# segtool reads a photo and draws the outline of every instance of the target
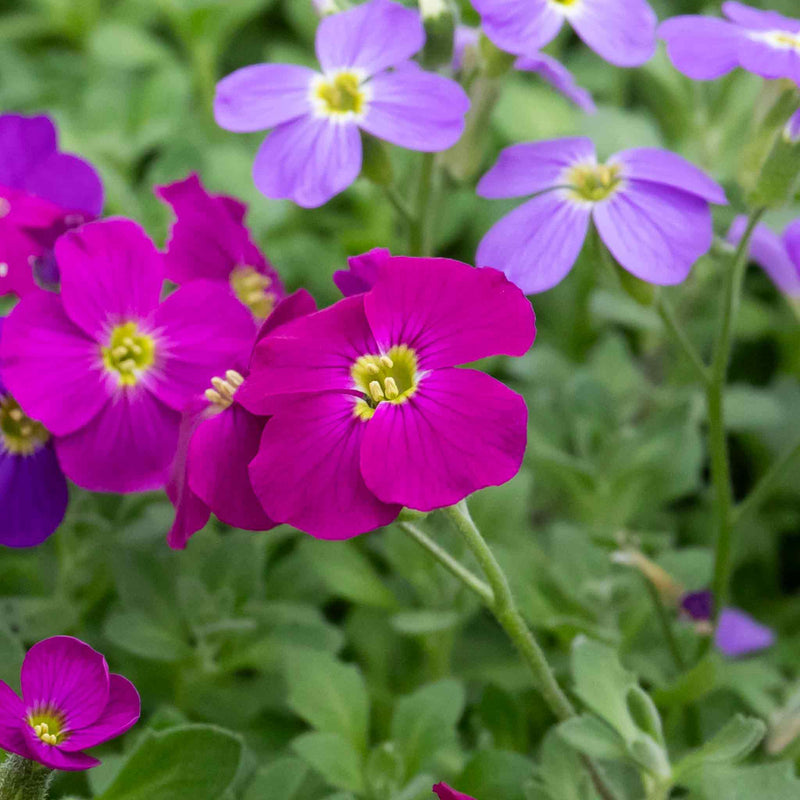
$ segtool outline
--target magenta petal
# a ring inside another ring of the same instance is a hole
[[[721,612],[714,638],[715,646],[724,654],[730,657],[741,657],[768,648],[774,643],[775,637],[774,632],[769,628],[759,623],[746,613],[740,610],[732,608],[724,608]]]
[[[0,185],[22,189],[25,178],[35,165],[56,151],[57,143],[56,130],[51,120],[45,116],[26,117],[14,114],[2,114],[0,118]]]
[[[695,80],[713,80],[732,71],[739,65],[738,51],[742,38],[741,32],[733,25],[721,19],[699,16],[689,15],[674,17],[663,22],[658,29],[659,37],[665,41],[668,55],[674,66],[682,73]]]
[[[25,705],[29,713],[41,711],[50,711],[64,715],[65,730],[76,731],[93,724],[100,716],[109,701],[109,673],[105,657],[83,642],[70,636],[55,636],[39,642],[28,651],[23,663],[20,680]]]
[[[59,153],[53,153],[46,159],[37,164],[25,178],[25,189],[37,196],[45,199],[68,211],[81,212],[93,218],[101,215],[103,204],[103,187],[99,176],[93,167],[86,161],[74,155]]]
[[[42,422],[49,431],[56,435],[68,434],[83,426],[96,415],[108,398],[99,346],[65,316],[60,296],[39,290],[23,299],[6,319],[3,330],[2,365],[3,379],[9,390],[29,416]]]
[[[481,16],[482,27],[487,37],[499,47],[514,54],[524,54],[538,51],[556,36],[562,25],[564,17],[549,0],[473,0],[473,5]]]
[[[357,67],[370,75],[408,60],[422,48],[425,41],[425,33],[418,13],[390,0],[371,0],[350,10],[327,17],[320,23],[316,37],[316,48],[318,59],[323,69],[327,71],[350,67]]]
[[[477,187],[478,196],[489,198],[505,198],[531,195],[565,183],[564,172],[577,163],[592,161],[596,158],[594,145],[589,138],[577,137],[513,145],[503,150],[494,166],[483,177]]]
[[[23,703],[14,691],[4,682],[0,681],[0,748],[8,752],[29,758],[30,754],[26,745],[23,730],[28,724],[25,718],[25,708]]]
[[[50,769],[62,771],[83,771],[98,766],[101,762],[93,757],[80,752],[73,753],[64,751],[60,746],[49,745],[40,740],[32,728],[29,726],[23,730],[26,745],[30,754],[28,757],[42,764]]]
[[[433,786],[433,793],[436,794],[439,800],[475,800],[472,797],[457,791],[445,783],[439,783]]]
[[[780,291],[790,296],[800,296],[800,232],[800,221],[796,221],[788,226],[782,238],[761,223],[755,227],[750,242],[750,258],[764,270]],[[727,237],[731,243],[738,244],[747,226],[747,218],[739,215],[732,224]]]
[[[61,275],[61,294],[67,315],[88,334],[99,341],[106,335],[110,324],[143,319],[158,305],[164,276],[163,258],[141,227],[133,221],[117,218],[90,223],[61,237],[56,244],[55,252]]]
[[[207,505],[194,494],[189,487],[188,480],[184,480],[178,491],[169,491],[170,498],[175,506],[175,518],[167,536],[167,543],[173,549],[184,550],[190,538],[197,532],[203,529],[210,519],[211,513]]]
[[[469,97],[455,81],[420,69],[415,63],[410,62],[392,71],[376,75],[370,82],[372,96],[366,116],[360,126],[369,133],[401,147],[422,152],[442,151],[457,143],[464,129],[464,117],[470,106]]]
[[[67,740],[59,745],[59,750],[66,752],[75,752],[94,747],[122,734],[131,728],[139,719],[141,707],[139,695],[132,683],[122,676],[110,673],[108,702],[99,717],[88,727],[72,732]]]
[[[275,308],[261,327],[256,336],[256,344],[280,327],[297,318],[313,313],[317,310],[316,302],[311,294],[306,289],[299,289],[282,300]]]
[[[560,190],[540,194],[499,220],[485,235],[478,248],[476,259],[478,266],[490,266],[500,270],[526,294],[545,291],[556,285],[568,274],[580,252],[587,234],[591,209],[586,205],[572,201]]]
[[[516,475],[521,466],[527,438],[527,409],[523,398],[499,382],[479,371],[452,368],[433,371],[422,379],[416,392],[403,404],[380,403],[366,427],[361,453],[361,470],[367,485],[381,500],[400,504],[421,511],[429,511],[454,504],[482,488],[503,484]]]
[[[371,289],[378,278],[380,265],[392,257],[390,251],[385,248],[376,248],[364,254],[348,258],[348,269],[335,272],[333,276],[334,283],[345,297],[363,293]]]
[[[310,86],[317,73],[308,67],[278,64],[260,64],[242,68],[229,75],[217,84],[214,106],[215,121],[224,129],[235,132],[250,132],[268,129],[311,113]]]
[[[643,181],[629,180],[622,189],[607,200],[599,203],[594,208],[593,217],[601,238],[621,266],[642,280],[659,285],[671,285],[684,281],[695,262],[709,250],[713,237],[712,218],[707,202],[694,195],[666,186]]]
[[[576,11],[568,16],[569,22],[584,42],[604,59],[617,66],[626,67],[640,66],[649,60],[655,53],[657,17],[645,0],[592,0],[579,3]]]
[[[458,365],[499,354],[519,356],[527,352],[535,336],[534,310],[523,294],[498,271],[493,269],[475,269],[460,262],[443,259],[393,257],[379,268],[378,280],[372,290],[364,296],[364,306],[369,323],[381,352],[387,352],[393,345],[404,344],[416,351],[421,370]]]
[[[309,116],[280,126],[267,136],[257,154],[253,169],[256,186],[265,196],[275,199],[290,199],[302,207],[311,208],[319,207],[353,183],[361,171],[362,159],[362,146],[358,127],[351,123],[338,123]]]
[[[65,474],[76,484],[90,491],[126,493],[160,489],[165,483],[177,443],[180,414],[165,405],[146,389],[138,387],[131,390],[122,390],[109,399],[105,407],[88,425],[76,432],[55,441],[56,451]]]
[[[401,506],[381,502],[366,486],[359,467],[361,445],[367,424],[354,414],[356,397],[348,394],[327,393],[298,399],[266,424],[258,454],[251,464],[250,473],[253,487],[268,515],[278,521],[290,524],[318,538],[336,540],[349,538],[385,525],[395,520]]]

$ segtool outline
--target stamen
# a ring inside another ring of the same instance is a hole
[[[0,395],[0,452],[8,452],[12,454],[25,456],[33,454],[43,446],[49,439],[49,434],[41,424],[27,417],[13,398],[8,395]]]
[[[376,376],[380,374],[380,368],[376,364],[370,363],[366,365],[367,372],[371,375]]]
[[[234,269],[230,277],[230,283],[236,297],[249,308],[255,318],[262,321],[267,318],[276,304],[277,300],[275,293],[269,290],[272,285],[273,281],[270,277],[259,272],[255,268],[248,266],[241,266]]]
[[[389,369],[393,368],[394,364],[391,358],[386,355],[382,355],[379,360],[381,364],[384,368]]]
[[[237,390],[244,382],[244,377],[238,372],[234,370],[228,370],[225,374],[225,378],[213,377],[211,381],[213,388],[207,389],[204,394],[207,400],[214,405],[216,405],[223,409],[230,407],[233,402],[234,396]]]
[[[384,392],[381,385],[378,381],[371,381],[369,384],[369,389],[370,395],[375,402],[379,402],[385,398]]]
[[[213,404],[218,405],[224,405],[225,402],[220,394],[213,389],[210,388],[205,390],[204,394],[207,399]]]
[[[4,278],[8,276],[9,270],[9,265],[5,262],[0,262],[0,278]]]
[[[384,387],[386,398],[390,400],[396,399],[399,395],[399,389],[393,377],[387,377],[384,381]]]
[[[155,360],[155,340],[149,335],[140,332],[137,323],[129,322],[117,326],[112,330],[107,347],[102,348],[103,363],[107,370],[115,375],[121,386],[134,386],[140,378],[153,364]]]
[[[354,409],[355,416],[364,421],[370,420],[380,402],[389,402],[397,405],[404,402],[415,392],[421,376],[417,370],[417,360],[416,353],[406,345],[396,345],[390,349],[389,353],[360,356],[352,366],[351,373],[356,388],[363,393],[363,397],[357,399]]]
[[[230,384],[236,388],[240,387],[244,382],[244,378],[241,374],[234,370],[228,370],[225,374],[226,379]]]

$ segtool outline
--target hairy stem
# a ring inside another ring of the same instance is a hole
[[[53,775],[52,771],[38,763],[10,753],[6,759],[0,767],[0,800],[44,800],[48,797],[49,787]]]
[[[656,308],[666,328],[681,348],[703,387],[708,387],[710,380],[710,373],[696,349],[678,321],[673,309],[666,297],[662,294],[656,304]]]

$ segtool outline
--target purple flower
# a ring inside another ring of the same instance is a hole
[[[39,642],[28,651],[21,670],[22,699],[6,684],[0,681],[0,747],[7,751],[37,762],[51,769],[70,771],[85,770],[101,764],[97,759],[82,752],[123,734],[136,723],[140,715],[140,699],[135,687],[124,677],[110,673],[105,658],[82,641],[68,636],[57,636]]]
[[[779,290],[790,297],[800,297],[800,218],[788,225],[781,237],[762,224],[757,225],[753,232],[750,243],[750,258],[764,270]],[[727,238],[734,245],[738,244],[747,226],[747,218],[739,215],[731,225]]]
[[[196,401],[184,415],[177,453],[167,491],[176,509],[175,521],[168,535],[168,544],[175,549],[183,549],[192,535],[205,526],[212,512],[225,523],[244,530],[265,531],[276,525],[264,512],[252,488],[247,467],[256,454],[266,418],[251,414],[238,403],[236,395],[247,374],[248,351],[242,351],[223,378],[214,378],[202,400]],[[304,290],[299,290],[278,305],[260,331],[256,341],[261,341],[286,322],[317,310],[313,298]]]
[[[474,60],[477,56],[481,34],[480,28],[459,24],[455,27],[453,54],[451,64],[451,69],[457,73]]]
[[[477,257],[478,266],[491,266],[500,269],[527,294],[546,290],[558,284],[570,270],[582,248],[591,220],[606,246],[620,265],[640,279],[659,285],[677,284],[686,278],[694,262],[710,248],[713,237],[710,203],[726,204],[723,189],[696,167],[675,154],[660,149],[642,148],[624,151],[598,165],[593,142],[583,137],[514,145],[504,150],[493,168],[480,181],[477,194],[490,198],[535,196],[495,224],[479,245]]]
[[[380,265],[392,259],[390,251],[384,248],[376,248],[366,253],[358,256],[348,258],[348,269],[335,272],[333,276],[334,283],[345,297],[369,291],[378,279]]]
[[[475,800],[472,797],[457,791],[445,783],[439,783],[433,786],[433,793],[436,794],[439,800]]]
[[[55,436],[55,449],[65,474],[78,485],[94,491],[131,492],[162,487],[176,446],[181,412],[187,404],[253,337],[253,318],[240,303],[213,281],[193,281],[159,303],[164,276],[163,258],[139,226],[125,219],[112,219],[88,224],[59,238],[55,253],[62,277],[61,295],[40,291],[23,298],[5,321],[2,346],[2,373],[5,384],[28,416],[39,421]]]
[[[205,189],[195,173],[184,180],[156,188],[156,194],[171,206],[177,218],[171,229],[165,261],[166,278],[180,285],[198,279],[221,281],[229,285],[236,297],[250,309],[256,319],[263,321],[286,293],[278,275],[253,242],[243,220],[248,207],[232,197],[211,195]]]
[[[68,492],[66,480],[59,466],[49,434],[40,423],[28,418],[8,392],[0,379],[0,506],[3,510],[3,522],[0,528],[0,544],[10,547],[29,547],[38,545],[57,529],[64,517],[68,502]],[[0,318],[0,349],[2,340],[3,318]]]
[[[392,257],[379,264],[377,281],[368,292],[347,297],[329,308],[291,322],[256,346],[250,374],[236,398],[250,413],[271,417],[264,429],[259,451],[250,468],[253,487],[269,517],[325,539],[344,539],[392,522],[403,506],[425,511],[454,504],[480,488],[504,483],[519,471],[526,443],[527,410],[521,397],[484,373],[455,366],[496,354],[523,355],[531,346],[535,332],[533,311],[523,295],[496,270],[476,270],[462,263],[442,259]]]
[[[532,72],[536,74],[557,91],[585,112],[591,114],[596,113],[597,108],[590,93],[585,89],[577,85],[574,77],[568,69],[556,59],[544,53],[538,53],[534,55],[519,57],[514,64],[517,70]]]
[[[390,0],[373,0],[322,20],[316,35],[316,49],[322,73],[303,66],[264,64],[242,68],[218,83],[214,114],[219,125],[234,132],[248,132],[274,128],[259,150],[254,167],[255,182],[262,193],[271,198],[289,198],[302,207],[318,207],[349,186],[361,172],[362,150],[360,130],[408,149],[429,152],[446,150],[460,138],[470,101],[456,82],[423,70],[410,60],[424,45],[425,33],[418,13]]]
[[[34,270],[43,269],[43,282],[53,282],[46,272],[52,268],[51,250],[56,239],[65,229],[77,226],[99,215],[103,204],[103,189],[98,175],[89,164],[76,156],[58,152],[56,128],[47,116],[28,117],[12,114],[0,115],[0,295],[12,293],[22,296],[36,289]]]
[[[489,39],[502,49],[517,55],[534,54],[555,38],[565,20],[569,23],[584,42],[601,57],[613,64],[624,67],[638,66],[649,60],[655,51],[656,16],[645,0],[473,0],[473,5],[481,16],[483,29]]]
[[[800,110],[797,110],[792,116],[786,125],[783,134],[786,140],[794,144],[800,143]]]
[[[666,43],[668,55],[676,68],[694,80],[710,80],[718,78],[738,67],[768,79],[789,78],[800,84],[800,20],[787,18],[774,11],[764,11],[730,1],[722,4],[722,10],[727,19],[690,15],[673,17],[660,25],[658,34]]]

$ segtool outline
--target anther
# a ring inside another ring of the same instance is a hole
[[[13,408],[7,413],[10,419],[15,422],[20,422],[23,418],[23,414],[20,408]]]
[[[137,365],[135,359],[129,358],[124,360],[119,363],[119,370],[126,372],[133,372]]]
[[[399,390],[397,386],[396,381],[391,377],[387,377],[384,382],[384,387],[386,398],[390,400],[396,399],[399,395]]]
[[[371,381],[369,384],[369,389],[370,395],[375,402],[379,402],[385,398],[385,396],[381,384],[377,381]]]
[[[244,377],[238,372],[234,370],[228,370],[225,374],[225,378],[229,384],[236,388],[240,387],[244,382]]]
[[[232,400],[235,389],[228,383],[224,380],[218,377],[213,377],[211,383],[214,388],[221,396],[223,398],[228,401]]]
[[[368,363],[366,366],[366,370],[371,376],[376,376],[380,374],[380,368],[376,364],[372,363]]]
[[[213,389],[209,388],[205,392],[204,394],[207,400],[213,404],[218,405],[224,405],[225,403],[222,397],[218,392]]]
[[[40,737],[43,732],[43,728],[42,724],[38,724],[34,726],[35,733]]]
[[[379,360],[382,365],[387,369],[393,369],[394,363],[390,357],[386,355],[382,355]]]

